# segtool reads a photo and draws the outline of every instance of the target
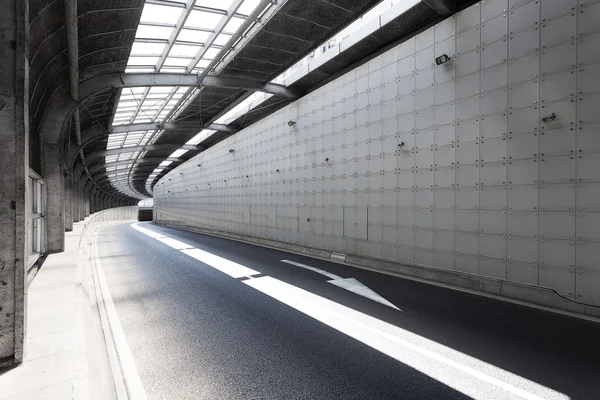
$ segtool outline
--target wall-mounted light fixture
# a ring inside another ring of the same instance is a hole
[[[550,114],[552,115],[542,118],[542,120],[543,122],[554,121],[556,118],[557,117],[555,113]]]
[[[435,62],[436,60],[436,65],[441,65],[447,63],[450,59],[450,57],[446,54],[442,54],[441,56],[437,57],[436,56]]]
[[[291,127],[293,126],[297,123],[295,122],[297,121],[289,120],[287,124],[289,124],[287,125]]]

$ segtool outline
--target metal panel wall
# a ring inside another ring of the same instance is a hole
[[[600,115],[600,1],[554,0],[486,0],[444,21],[215,146],[168,174],[155,187],[156,220],[185,222],[190,225],[337,251],[419,264],[548,287],[581,303],[600,304]],[[437,66],[434,58],[444,53],[452,57],[448,63]]]

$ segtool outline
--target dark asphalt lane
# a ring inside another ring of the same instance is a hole
[[[132,228],[127,224],[103,229],[98,236],[98,253],[116,309],[143,384],[150,399],[410,399],[467,398],[464,394],[252,288],[247,285]],[[505,302],[298,255],[209,236],[144,223],[140,226],[246,266],[259,272],[364,313],[575,399],[600,399],[600,324],[594,323]],[[355,278],[400,308],[401,312],[327,283],[328,278],[311,271],[282,263],[282,258],[303,263],[346,278]]]

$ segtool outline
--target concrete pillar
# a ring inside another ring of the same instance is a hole
[[[77,182],[76,187],[77,191],[76,192],[76,208],[75,206],[76,214],[76,221],[81,221],[83,218],[83,191],[82,187],[81,182]]]
[[[98,200],[99,192],[100,191],[96,190],[93,192],[92,199],[92,213],[96,213],[98,210]]]
[[[28,223],[29,125],[29,97],[28,47],[29,35],[29,16],[28,1],[16,0],[0,0],[0,53],[2,57],[0,72],[0,180],[0,330],[0,366],[12,365],[22,361],[25,332],[26,288],[26,276],[28,248],[27,237]]]
[[[64,250],[65,227],[64,212],[64,177],[62,165],[62,150],[61,145],[45,143],[44,148],[44,179],[46,194],[46,209],[45,214],[46,236],[46,250],[49,252],[59,252]]]
[[[91,183],[88,181],[85,186],[84,193],[84,202],[85,200],[84,207],[84,217],[86,217],[90,215],[91,195],[92,197],[91,190]]]
[[[73,227],[73,203],[72,180],[72,174],[66,174],[64,178],[65,191],[64,194],[64,207],[65,231],[72,231]]]

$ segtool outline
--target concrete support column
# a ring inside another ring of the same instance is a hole
[[[91,212],[95,214],[98,210],[98,199],[99,193],[97,190],[93,192],[92,199],[92,208]]]
[[[72,231],[73,227],[73,203],[72,180],[72,174],[66,174],[64,178],[65,191],[64,194],[64,207],[65,231]]]
[[[0,0],[0,53],[2,57],[2,66],[0,70],[0,146],[0,320],[0,367],[22,362],[24,350],[26,297],[26,274],[28,266],[28,246],[27,242],[29,211],[28,195],[29,155],[29,73],[28,68],[29,16],[28,1],[16,0]]]
[[[44,178],[46,194],[46,209],[45,213],[46,237],[46,250],[50,252],[59,252],[64,250],[65,227],[64,212],[64,177],[62,165],[62,147],[58,144],[50,144],[48,143],[44,145]]]
[[[90,215],[91,195],[91,185],[88,180],[88,182],[85,186],[84,191],[84,202],[85,200],[84,207],[84,217],[86,217]]]
[[[83,212],[83,189],[80,181],[77,184],[77,194],[76,199],[77,197],[76,212],[76,217],[77,221],[81,221],[84,217]]]

